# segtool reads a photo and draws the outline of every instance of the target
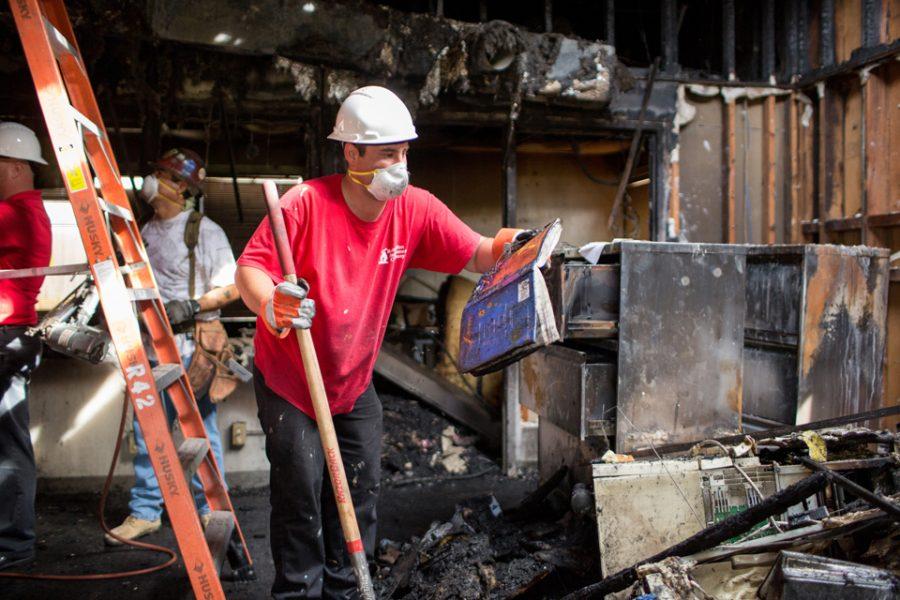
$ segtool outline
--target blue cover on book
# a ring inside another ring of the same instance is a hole
[[[514,253],[503,256],[491,270],[483,275],[462,314],[459,363],[462,371],[480,375],[497,370],[548,344],[559,339],[543,276],[540,271],[559,239],[561,227],[558,220],[549,225],[539,234]]]

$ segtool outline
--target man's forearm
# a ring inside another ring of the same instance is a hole
[[[210,311],[219,309],[233,302],[239,298],[237,288],[233,283],[231,285],[215,288],[206,293],[197,300],[201,311]]]
[[[267,273],[257,268],[245,266],[238,266],[235,278],[235,282],[238,291],[246,306],[254,313],[258,313],[262,303],[272,295],[275,285]]]
[[[476,273],[483,273],[490,269],[496,262],[494,257],[492,248],[494,240],[493,238],[485,238],[483,237],[479,243],[474,254],[465,267],[465,270]]]

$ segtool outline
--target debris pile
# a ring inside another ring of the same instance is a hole
[[[519,507],[505,513],[493,495],[473,498],[459,504],[450,521],[435,524],[420,538],[415,538],[400,547],[384,539],[377,555],[379,570],[377,576],[379,597],[405,599],[483,598],[502,599],[533,597],[560,597],[582,585],[597,569],[596,531],[591,517],[580,517],[552,502],[546,490],[535,492],[545,497],[539,501],[532,496]]]
[[[620,591],[628,598],[749,598],[784,599],[823,597],[900,598],[900,434],[857,427],[800,431],[777,437],[749,436],[735,447],[711,439],[697,444],[686,457],[627,463],[593,464],[603,579],[571,594],[570,598],[594,598]]]
[[[387,485],[404,485],[429,482],[438,478],[478,476],[499,469],[498,465],[476,448],[477,435],[463,427],[454,425],[445,418],[414,399],[382,392],[380,396],[383,405],[384,429],[382,444],[382,482]]]

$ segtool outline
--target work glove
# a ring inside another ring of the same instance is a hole
[[[511,242],[510,253],[515,252],[540,233],[540,230],[536,229],[523,229],[515,234]]]
[[[172,300],[164,304],[166,313],[171,325],[175,325],[193,321],[196,315],[200,310],[199,302],[193,299],[184,299],[182,300]]]
[[[509,228],[501,228],[493,239],[492,248],[492,255],[495,261],[499,260],[504,255],[510,255],[522,247],[530,240],[540,233],[541,230],[535,229],[528,229],[520,230]]]
[[[315,305],[313,300],[308,298],[309,284],[301,278],[297,284],[286,282],[279,283],[275,288],[271,296],[266,300],[263,311],[265,325],[275,335],[279,337],[285,337],[291,329],[309,329],[315,314]]]

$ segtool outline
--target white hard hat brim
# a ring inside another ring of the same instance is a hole
[[[377,140],[371,140],[359,139],[361,136],[345,135],[335,132],[333,132],[326,138],[332,140],[347,143],[352,143],[362,145],[383,145],[400,143],[414,140],[418,138],[417,134],[397,136],[388,136],[380,138]]]
[[[24,156],[18,155],[15,153],[4,153],[0,152],[0,157],[10,158],[23,161],[30,162],[38,163],[44,165],[50,164],[41,157]]]

